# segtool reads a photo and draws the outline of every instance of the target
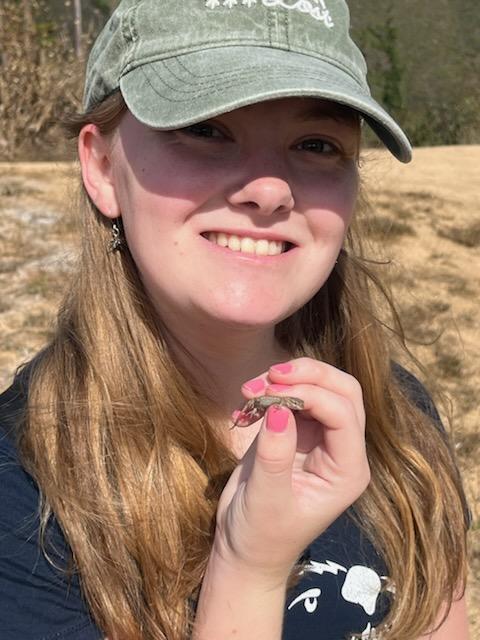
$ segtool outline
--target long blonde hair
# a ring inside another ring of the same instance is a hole
[[[199,390],[186,371],[173,358],[129,252],[106,252],[111,228],[84,193],[83,244],[80,260],[59,314],[54,338],[28,366],[28,410],[18,441],[25,466],[37,481],[42,495],[41,522],[44,533],[53,512],[66,535],[88,604],[99,627],[111,637],[123,640],[179,640],[189,637],[194,605],[210,551],[218,496],[237,462],[218,429],[220,409]],[[393,375],[389,337],[375,311],[372,292],[380,292],[391,306],[393,329],[404,345],[402,328],[391,299],[366,260],[354,220],[336,266],[325,285],[305,307],[277,327],[278,340],[294,355],[309,354],[351,373],[362,385],[367,416],[367,444],[372,476],[369,488],[348,512],[365,531],[385,561],[397,593],[384,626],[391,640],[409,640],[431,629],[442,603],[451,601],[465,585],[466,561],[464,508],[461,485],[448,441],[428,416],[416,408]],[[118,92],[90,113],[70,119],[69,129],[76,136],[85,123],[95,123],[104,134],[114,130],[126,108]]]

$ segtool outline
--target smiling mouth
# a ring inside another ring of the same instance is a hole
[[[262,256],[272,256],[279,255],[286,252],[294,246],[292,243],[261,238],[257,240],[247,236],[240,236],[233,234],[228,234],[221,232],[206,232],[201,234],[205,238],[212,243],[224,248],[230,249],[231,251]]]

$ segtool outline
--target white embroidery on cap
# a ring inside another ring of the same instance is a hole
[[[315,19],[324,23],[328,28],[332,28],[334,24],[333,20],[324,0],[290,0],[290,2],[286,0],[260,0],[263,5],[267,7],[275,7],[279,6],[288,10],[296,10],[302,13],[308,14]],[[239,0],[223,0],[223,3],[219,0],[206,0],[205,4],[207,8],[214,9],[220,6],[231,8],[239,4]],[[258,3],[257,0],[241,0],[243,6],[249,8]]]

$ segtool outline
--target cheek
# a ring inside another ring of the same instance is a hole
[[[326,175],[319,176],[316,182],[304,191],[303,209],[309,212],[312,220],[318,228],[323,228],[324,232],[331,231],[333,235],[345,231],[353,217],[357,202],[359,187],[358,174],[355,167],[347,171],[341,171]]]
[[[130,163],[129,172],[124,181],[127,189],[142,192],[153,199],[157,198],[166,202],[190,203],[198,207],[211,197],[213,191],[218,188],[219,172],[218,161],[213,163],[200,158],[191,151],[166,146],[159,149],[154,145],[148,145],[143,153],[136,155],[134,161]]]
[[[206,197],[208,190],[208,184],[198,172],[190,171],[184,167],[164,162],[153,167],[144,168],[141,178],[140,183],[141,190],[152,198],[175,201],[182,201],[196,203]]]
[[[195,210],[196,210],[208,199],[210,192],[205,185],[193,178],[189,179],[182,170],[173,168],[167,163],[145,163],[134,168],[124,166],[118,175],[116,190],[125,232],[130,245],[134,244],[140,247],[157,244],[167,237],[175,244],[175,233]]]

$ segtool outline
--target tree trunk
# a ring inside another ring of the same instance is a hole
[[[82,9],[81,0],[74,0],[73,4],[74,12],[74,23],[75,45],[75,51],[77,58],[82,58]]]
[[[30,51],[31,47],[31,42],[34,22],[31,9],[30,0],[23,0],[22,4],[24,15],[24,22],[25,26],[24,33],[24,43],[25,51]]]

